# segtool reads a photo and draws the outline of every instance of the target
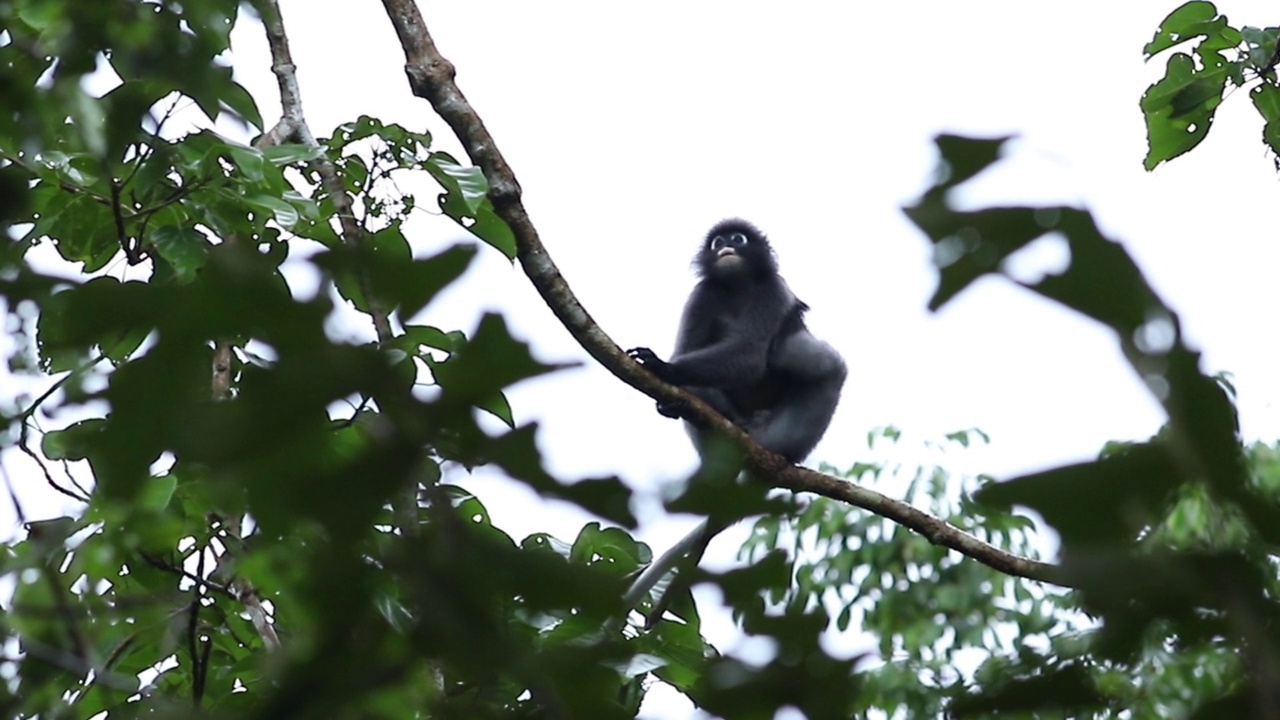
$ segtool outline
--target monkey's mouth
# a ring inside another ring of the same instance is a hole
[[[717,251],[717,261],[728,259],[738,259],[739,255],[737,251],[732,248],[722,248]]]

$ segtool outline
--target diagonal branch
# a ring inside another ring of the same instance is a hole
[[[890,520],[918,533],[934,544],[953,549],[994,569],[1010,575],[1066,586],[1070,585],[1057,565],[1034,560],[1006,552],[936,517],[909,504],[840,478],[799,466],[788,466],[771,477],[775,486],[798,492],[809,492],[858,507]]]
[[[522,269],[551,309],[578,342],[594,358],[623,381],[657,400],[685,400],[691,408],[690,418],[733,438],[746,452],[748,465],[759,475],[770,479],[776,487],[821,495],[868,510],[921,534],[932,542],[954,550],[1006,574],[1065,585],[1056,566],[1007,553],[911,505],[836,477],[793,465],[756,444],[745,433],[694,396],[663,383],[629,359],[617,344],[597,325],[573,293],[546,250],[521,201],[521,190],[514,174],[479,117],[455,83],[455,67],[438,52],[414,0],[383,0],[383,4],[406,54],[406,72],[413,94],[426,99],[456,134],[474,164],[480,168],[490,185],[489,196],[497,214],[509,225],[515,237]]]

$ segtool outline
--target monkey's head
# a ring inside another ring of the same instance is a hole
[[[754,225],[742,219],[732,218],[720,222],[709,231],[695,260],[695,267],[703,278],[731,281],[755,279],[778,273],[776,259],[766,236]]]

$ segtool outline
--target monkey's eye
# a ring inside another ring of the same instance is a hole
[[[741,232],[734,232],[723,235],[717,235],[710,239],[709,248],[714,251],[718,251],[722,249],[738,249],[743,248],[748,244],[749,240],[748,236]]]

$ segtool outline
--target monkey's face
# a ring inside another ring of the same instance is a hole
[[[736,218],[719,223],[707,235],[697,259],[698,269],[703,276],[726,280],[746,280],[763,277],[776,272],[776,266],[768,241],[762,233],[748,222]]]
[[[745,233],[735,231],[717,235],[711,237],[704,251],[716,275],[733,275],[743,272],[749,262],[748,258],[750,239]]]
[[[728,273],[739,272],[745,262],[744,253],[748,240],[745,235],[739,232],[722,234],[712,238],[708,249],[716,258],[716,273]]]

